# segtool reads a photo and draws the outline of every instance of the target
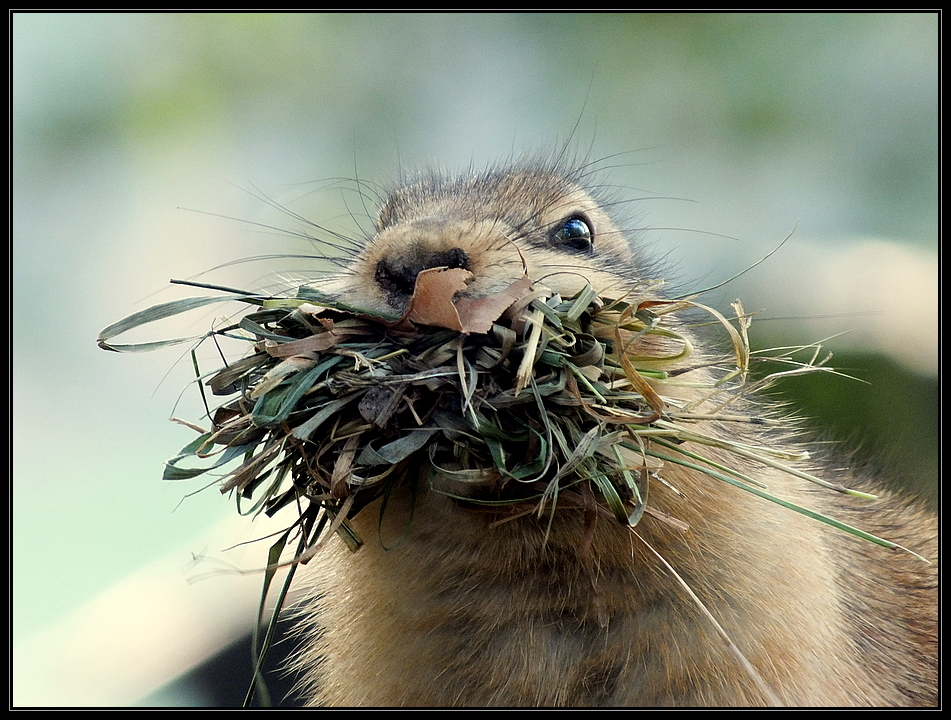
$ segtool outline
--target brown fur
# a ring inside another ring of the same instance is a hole
[[[593,524],[584,510],[558,512],[546,541],[547,521],[528,516],[495,525],[499,514],[468,508],[425,488],[413,501],[408,491],[391,498],[381,528],[373,506],[362,511],[354,525],[368,543],[354,555],[337,541],[311,562],[308,638],[298,663],[306,671],[305,688],[311,703],[341,706],[629,706],[866,705],[877,706],[934,705],[937,701],[937,565],[862,541],[704,475],[672,464],[661,473],[682,495],[654,482],[648,505],[690,525],[684,532],[650,514],[632,531],[602,516]],[[591,192],[582,189],[581,172],[564,172],[550,163],[452,180],[428,175],[395,191],[380,211],[375,236],[344,274],[327,284],[344,302],[399,313],[407,302],[403,280],[432,265],[460,264],[476,275],[468,294],[478,297],[501,289],[522,275],[524,259],[530,276],[569,296],[589,280],[601,291],[645,292],[643,264]],[[900,543],[937,562],[936,518],[884,493],[878,501],[856,500],[767,468],[745,467],[776,494]],[[714,615],[754,670],[747,670],[648,545],[665,558]],[[593,250],[558,244],[552,233],[572,216],[584,217],[593,231]],[[849,486],[867,486],[864,480],[830,467],[806,468]],[[761,442],[764,429],[730,425],[729,437]],[[772,447],[788,440],[769,438]]]

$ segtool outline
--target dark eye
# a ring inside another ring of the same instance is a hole
[[[585,219],[577,216],[566,220],[553,236],[555,242],[571,250],[582,252],[592,252],[594,247],[591,228]]]

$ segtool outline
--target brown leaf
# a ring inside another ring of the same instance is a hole
[[[490,331],[494,322],[511,306],[529,292],[532,286],[532,280],[526,275],[499,292],[476,299],[460,298],[455,304],[462,326],[462,332],[484,334]]]
[[[417,275],[415,288],[404,319],[417,324],[442,327],[463,332],[463,327],[453,301],[455,295],[464,290],[473,277],[471,273],[462,269],[432,268],[422,271]]]
[[[457,294],[465,290],[473,276],[469,271],[458,269],[432,268],[419,273],[413,295],[403,320],[408,320],[415,324],[443,327],[465,333],[485,334],[490,331],[494,322],[510,307],[526,295],[532,286],[530,278],[524,276],[499,292],[477,298],[454,298]]]

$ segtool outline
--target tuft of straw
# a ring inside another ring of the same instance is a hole
[[[333,530],[355,549],[361,542],[346,520],[397,482],[428,478],[432,488],[471,506],[487,506],[514,516],[597,504],[620,523],[634,527],[647,510],[648,486],[666,463],[688,467],[886,546],[894,545],[775,497],[751,477],[704,456],[703,447],[714,447],[839,491],[852,492],[794,468],[788,452],[706,435],[696,425],[701,420],[766,423],[771,421],[734,412],[730,407],[751,389],[771,380],[746,382],[751,358],[747,334],[750,318],[737,301],[734,320],[689,299],[631,301],[601,297],[589,286],[567,299],[525,276],[498,293],[474,300],[457,297],[472,277],[465,270],[437,268],[421,272],[403,317],[386,317],[337,304],[305,285],[294,298],[262,297],[223,287],[218,295],[173,301],[144,310],[106,328],[98,337],[101,348],[131,352],[225,337],[244,341],[248,351],[241,359],[199,376],[202,386],[223,402],[207,412],[211,425],[166,464],[165,479],[188,479],[212,471],[223,474],[221,489],[269,516],[290,505],[300,509],[296,525],[303,539],[297,560],[308,559],[323,543],[324,530]],[[732,366],[711,380],[698,400],[686,405],[664,397],[664,390],[675,384],[694,348],[668,317],[697,308],[709,314],[727,334],[734,352]],[[225,300],[238,300],[253,307],[232,325],[197,339],[184,338],[133,345],[115,345],[113,337],[142,325]],[[774,359],[794,366],[776,375],[827,370],[817,348],[809,360],[800,364],[787,352]]]

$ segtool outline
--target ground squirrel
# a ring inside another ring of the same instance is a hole
[[[937,519],[836,463],[822,461],[820,449],[808,463],[811,470],[845,485],[877,492],[879,501],[850,498],[760,465],[746,468],[779,495],[882,536],[930,559],[930,565],[908,553],[886,550],[680,466],[665,468],[665,478],[680,494],[663,485],[652,488],[650,501],[657,514],[643,517],[634,536],[629,528],[601,517],[591,528],[580,511],[557,513],[551,526],[531,514],[508,522],[423,487],[411,503],[408,492],[392,494],[381,529],[377,512],[364,512],[353,521],[367,542],[356,554],[334,541],[309,571],[309,599],[303,603],[305,638],[297,662],[309,702],[337,706],[566,706],[933,705],[937,703]],[[464,294],[479,298],[507,286],[525,273],[568,297],[589,282],[599,291],[638,295],[649,264],[640,257],[636,238],[625,237],[611,218],[612,197],[591,181],[587,166],[565,167],[558,161],[535,161],[521,166],[453,177],[427,172],[395,189],[381,206],[372,237],[345,270],[321,285],[351,306],[399,314],[405,309],[419,271],[434,267],[464,268],[475,276]],[[752,668],[746,668],[653,550],[683,578],[717,620]],[[757,444],[765,433],[783,432],[773,445],[802,443],[795,429],[779,431],[748,424],[728,428],[732,436]],[[663,513],[679,519],[687,529],[679,531],[659,519]],[[400,540],[384,549],[379,535]]]

